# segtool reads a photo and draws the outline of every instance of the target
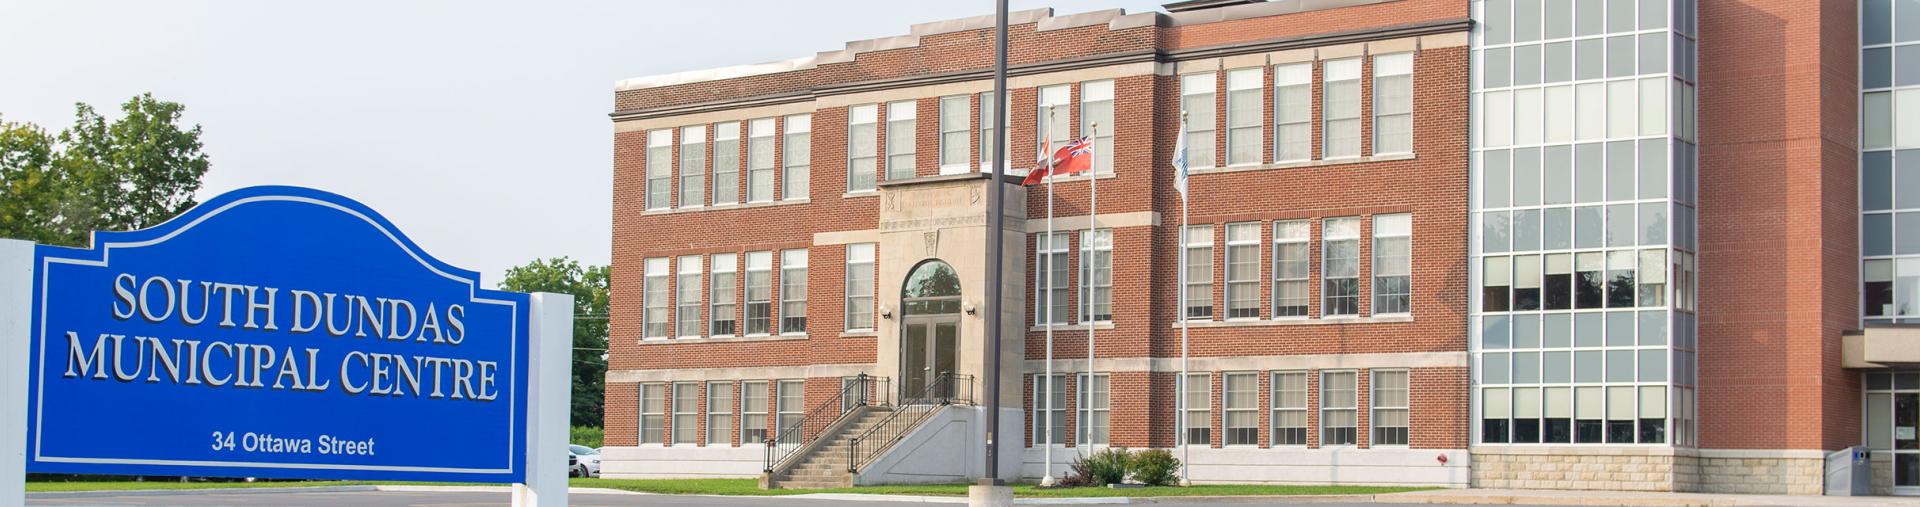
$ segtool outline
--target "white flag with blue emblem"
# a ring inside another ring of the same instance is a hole
[[[1188,162],[1186,153],[1187,141],[1187,127],[1186,120],[1183,113],[1172,161],[1172,165],[1176,171],[1174,185],[1176,189],[1181,195],[1184,201],[1188,195]]]

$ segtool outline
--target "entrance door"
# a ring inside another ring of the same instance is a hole
[[[1865,374],[1864,384],[1865,398],[1863,408],[1867,448],[1877,456],[1889,456],[1892,465],[1893,493],[1897,495],[1920,495],[1920,372],[1875,372]]]
[[[950,265],[937,260],[929,260],[916,267],[907,278],[902,291],[902,329],[900,385],[902,404],[924,396],[942,394],[928,392],[928,387],[938,379],[955,374],[961,310],[959,279]]]

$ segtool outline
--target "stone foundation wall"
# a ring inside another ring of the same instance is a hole
[[[1699,491],[1710,493],[1820,495],[1824,492],[1825,460],[1823,451],[1775,450],[1748,451],[1744,450],[1703,450],[1698,451]]]
[[[1758,494],[1821,495],[1824,489],[1824,452],[1816,450],[1700,450],[1658,447],[1524,446],[1484,446],[1472,448],[1474,488],[1700,492]],[[1878,487],[1881,463],[1876,462],[1876,491]]]

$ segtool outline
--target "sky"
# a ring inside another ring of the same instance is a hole
[[[530,2],[434,1],[0,1],[0,118],[58,130],[71,125],[75,102],[84,102],[117,119],[119,104],[142,92],[186,105],[185,123],[202,125],[204,149],[212,161],[199,198],[253,185],[302,185],[339,193],[379,210],[430,253],[456,266],[479,271],[490,287],[507,268],[541,258],[566,256],[589,264],[609,263],[611,230],[612,106],[614,83],[623,78],[788,59],[841,48],[846,41],[904,34],[915,23],[993,13],[993,2],[931,0]],[[1058,15],[1121,7],[1132,13],[1157,10],[1159,2],[1134,0],[1015,0],[1012,10],[1053,7]]]

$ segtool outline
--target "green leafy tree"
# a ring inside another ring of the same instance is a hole
[[[585,266],[565,257],[533,261],[526,265],[509,268],[499,286],[503,290],[522,292],[547,292],[573,295],[575,301],[573,351],[572,426],[602,427],[603,414],[604,380],[607,369],[603,356],[607,348],[608,311],[610,300],[609,269],[605,266]]]
[[[202,149],[201,126],[182,127],[183,105],[142,94],[121,104],[121,118],[110,121],[85,103],[76,104],[75,124],[55,136],[32,124],[0,122],[0,236],[64,245],[85,245],[92,230],[136,230],[156,225],[197,204],[193,197],[211,163]]]

